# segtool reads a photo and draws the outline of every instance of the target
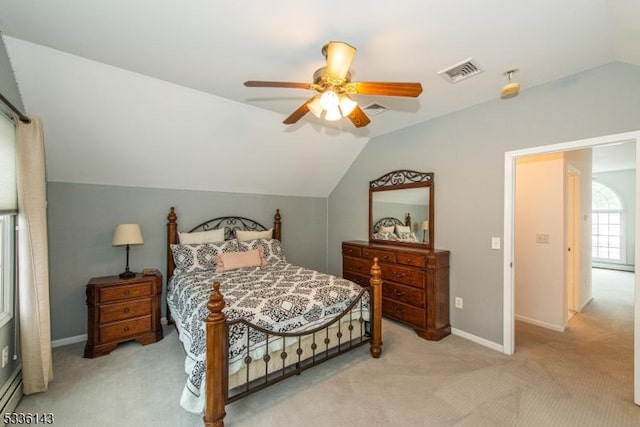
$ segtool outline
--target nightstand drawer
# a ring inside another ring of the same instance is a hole
[[[152,320],[151,315],[143,317],[114,323],[99,327],[99,342],[102,343],[119,340],[142,333],[152,331]]]
[[[383,283],[382,290],[383,297],[401,302],[422,308],[424,307],[424,292],[421,290],[413,287],[401,285],[387,281]]]
[[[147,299],[110,304],[106,304],[99,307],[99,323],[105,323],[152,314],[151,313],[151,299],[147,298]]]
[[[385,265],[382,269],[382,279],[391,280],[400,283],[421,288],[424,288],[424,274],[422,270],[394,265]]]
[[[128,285],[103,288],[99,290],[99,301],[103,303],[113,301],[143,297],[152,295],[153,291],[152,286],[152,282],[147,282],[145,283],[140,283]]]

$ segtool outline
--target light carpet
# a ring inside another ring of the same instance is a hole
[[[372,360],[366,346],[227,406],[226,427],[263,426],[621,426],[640,426],[640,408],[633,403],[633,274],[621,272],[604,272],[594,269],[594,299],[584,312],[574,316],[567,331],[561,333],[518,322],[516,328],[516,355],[507,356],[456,336],[450,336],[437,343],[421,339],[409,328],[388,320],[383,321],[383,356]],[[173,327],[165,327],[165,339],[144,347],[134,343],[123,344],[109,355],[91,360],[82,358],[84,344],[75,344],[54,349],[54,379],[47,393],[23,397],[18,412],[53,412],[58,426],[201,426],[201,417],[184,411],[178,403],[185,380],[183,351]]]

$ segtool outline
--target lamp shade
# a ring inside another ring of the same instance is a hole
[[[118,224],[114,231],[112,242],[112,246],[132,245],[136,245],[143,244],[144,242],[141,230],[139,224]]]
[[[422,230],[428,230],[429,228],[429,221],[427,220],[420,222],[419,229]]]

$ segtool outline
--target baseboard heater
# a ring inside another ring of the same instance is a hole
[[[2,387],[0,390],[0,413],[2,414],[14,412],[19,402],[23,395],[23,387],[21,366],[18,366],[11,376]]]

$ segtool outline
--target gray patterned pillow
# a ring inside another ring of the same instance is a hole
[[[374,234],[374,238],[377,239],[382,240],[386,240],[397,241],[398,239],[395,233],[391,233],[379,232]]]
[[[417,238],[413,232],[400,232],[398,236],[400,240],[413,242],[417,242],[418,241]]]
[[[276,239],[257,239],[248,241],[238,242],[239,250],[243,252],[256,249],[261,246],[263,249],[263,255],[267,264],[279,261],[286,261],[281,245],[280,241]]]
[[[198,244],[172,244],[171,249],[176,269],[175,274],[180,273],[187,273],[197,271],[202,271],[215,270],[216,264],[214,257],[223,253],[236,252],[239,250],[237,240],[229,240],[222,242]]]

